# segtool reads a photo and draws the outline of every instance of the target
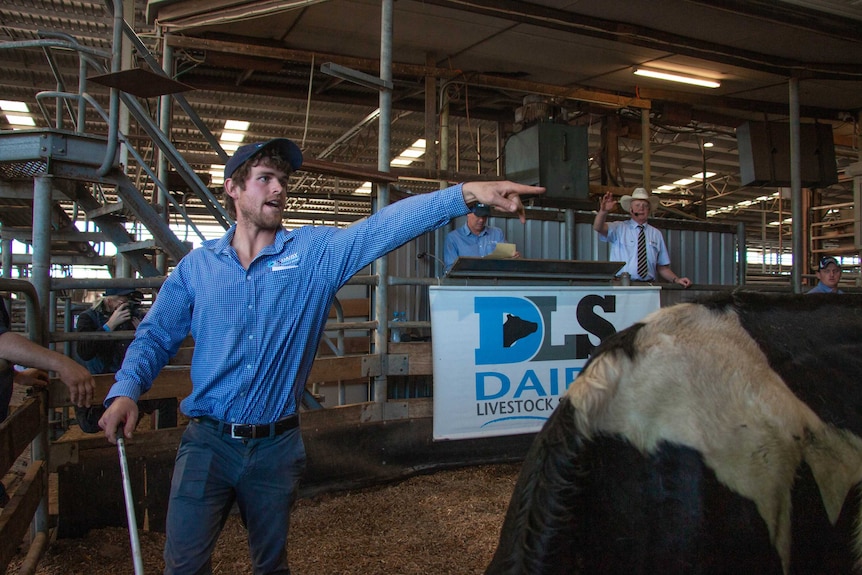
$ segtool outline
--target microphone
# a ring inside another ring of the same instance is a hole
[[[426,258],[430,258],[441,264],[445,269],[445,263],[439,258],[433,254],[426,252],[419,252],[416,257],[420,260]]]
[[[433,254],[428,252],[419,252],[417,255],[417,259],[420,260],[430,258],[439,263],[443,271],[445,276],[446,270],[446,266],[443,260],[442,260]],[[435,273],[435,277],[439,279],[440,275]]]

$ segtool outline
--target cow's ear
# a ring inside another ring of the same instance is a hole
[[[862,480],[862,439],[854,434],[839,431],[824,425],[813,437],[804,450],[804,459],[811,469],[819,490],[830,522],[834,525],[837,521],[846,498],[851,488]]]

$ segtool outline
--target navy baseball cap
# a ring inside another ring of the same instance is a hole
[[[280,156],[288,162],[294,171],[301,167],[303,160],[302,153],[299,147],[291,140],[284,138],[278,138],[267,141],[243,145],[239,147],[227,163],[224,170],[224,180],[229,179],[236,170],[238,168],[256,153],[265,148],[272,147],[277,147]]]
[[[490,206],[480,203],[475,205],[471,212],[478,217],[486,217],[490,216]]]
[[[127,295],[132,296],[133,299],[142,299],[143,295],[141,292],[133,288],[107,288],[103,295],[106,296],[123,296]]]
[[[829,256],[825,256],[820,259],[818,267],[819,270],[823,270],[830,264],[834,264],[838,267],[841,267],[835,257]]]

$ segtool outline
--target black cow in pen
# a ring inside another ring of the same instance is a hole
[[[859,295],[777,296],[736,292],[706,302],[681,304],[657,311],[639,323],[609,338],[600,346],[534,442],[521,471],[487,575],[608,574],[862,574],[862,500],[862,299]]]

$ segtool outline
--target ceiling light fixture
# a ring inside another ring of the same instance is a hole
[[[669,81],[693,85],[710,88],[717,88],[721,86],[720,82],[712,79],[699,77],[675,72],[657,70],[642,68],[634,68],[634,74],[636,75]]]

